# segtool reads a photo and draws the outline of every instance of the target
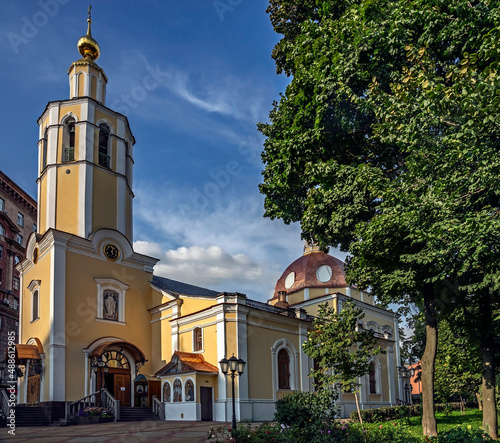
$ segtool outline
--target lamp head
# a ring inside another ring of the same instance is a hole
[[[226,357],[225,357],[219,361],[220,366],[223,373],[223,374],[227,375],[229,366],[229,363]]]

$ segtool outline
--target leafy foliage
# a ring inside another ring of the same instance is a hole
[[[309,332],[308,339],[303,345],[303,349],[309,357],[313,358],[320,369],[310,372],[316,384],[322,387],[321,390],[326,389],[330,386],[338,385],[343,391],[355,391],[359,388],[358,378],[368,373],[369,369],[369,361],[372,356],[382,352],[381,348],[377,346],[372,331],[363,329],[358,330],[358,321],[364,317],[363,310],[350,300],[345,300],[339,312],[332,307],[325,303],[320,305],[319,312],[313,323],[313,330]]]

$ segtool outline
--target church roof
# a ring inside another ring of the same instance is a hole
[[[185,283],[166,278],[165,277],[153,276],[153,280],[151,283],[156,287],[164,291],[178,295],[184,295],[198,297],[216,298],[219,294],[219,292]]]
[[[278,281],[275,288],[273,299],[277,299],[279,291],[285,291],[289,294],[293,293],[305,288],[335,288],[348,286],[345,279],[344,263],[338,259],[317,249],[313,249],[308,251],[301,257],[293,262],[284,272]]]
[[[191,372],[200,372],[217,373],[219,368],[207,362],[201,354],[185,352],[175,351],[170,362],[157,372],[155,376],[159,377],[172,374]]]

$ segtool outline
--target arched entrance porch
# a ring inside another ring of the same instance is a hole
[[[140,368],[146,361],[144,353],[136,346],[122,339],[114,337],[106,337],[95,341],[88,346],[85,350],[86,356],[86,370],[87,374],[86,381],[86,389],[87,395],[105,388],[118,400],[122,406],[131,406],[133,403],[133,389],[132,382],[136,377]]]

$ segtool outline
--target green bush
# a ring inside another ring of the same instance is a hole
[[[278,400],[276,405],[275,420],[281,425],[292,427],[302,428],[311,424],[319,425],[327,423],[332,423],[335,417],[338,413],[338,408],[334,406],[334,402],[337,397],[336,391],[323,389],[321,392],[314,392],[314,393],[298,391],[291,394],[285,395],[282,399]]]
[[[396,419],[398,419],[420,414],[420,405],[412,407],[404,406],[386,407],[370,409],[365,409],[360,411],[363,422],[370,423],[376,423]],[[350,416],[351,420],[355,421],[359,421],[357,410],[354,410]]]
[[[440,432],[437,438],[430,439],[426,439],[426,441],[436,443],[476,443],[491,442],[493,441],[489,435],[478,429],[474,429],[470,426],[464,428],[459,425],[451,430],[443,432]]]

